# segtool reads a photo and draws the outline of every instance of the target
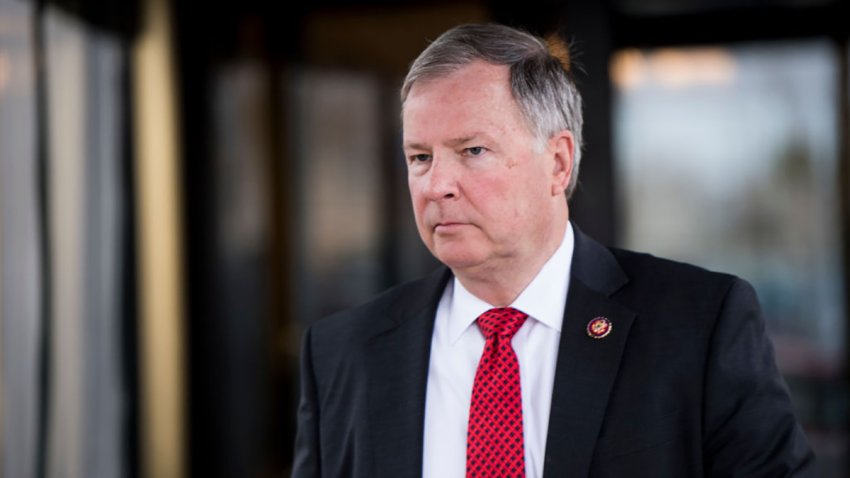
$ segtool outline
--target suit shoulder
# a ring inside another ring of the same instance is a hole
[[[636,279],[662,282],[673,281],[687,285],[694,284],[703,285],[714,284],[728,288],[735,282],[741,279],[731,274],[712,271],[697,265],[659,257],[646,253],[614,248],[609,248],[625,272],[632,279]]]
[[[376,332],[386,321],[405,311],[436,304],[450,274],[447,269],[440,268],[427,276],[400,284],[386,290],[364,303],[349,309],[343,310],[316,321],[311,327],[315,335],[331,334],[350,338],[355,338],[362,335],[369,336]]]
[[[720,307],[733,289],[752,291],[752,286],[744,280],[731,274],[711,271],[700,266],[654,256],[650,254],[611,248],[612,253],[629,279],[629,285],[623,293],[631,296],[635,303],[667,303],[674,302],[693,307],[714,309]]]

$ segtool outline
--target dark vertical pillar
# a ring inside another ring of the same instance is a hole
[[[225,469],[227,450],[220,446],[218,441],[221,419],[218,410],[223,399],[219,391],[215,371],[225,367],[218,349],[222,326],[220,316],[221,305],[213,293],[216,267],[213,214],[214,192],[209,140],[211,111],[208,100],[210,96],[209,73],[211,58],[205,42],[209,41],[210,20],[199,20],[195,9],[187,2],[177,1],[172,3],[177,66],[179,107],[181,112],[182,153],[181,158],[184,230],[185,311],[186,325],[186,405],[185,426],[188,442],[186,464],[188,476],[222,476],[214,471]]]
[[[132,98],[129,92],[133,91],[131,62],[125,60],[121,76],[122,90],[128,94],[122,95],[121,115],[123,140],[120,169],[120,185],[122,210],[119,215],[121,223],[121,240],[120,265],[122,290],[121,294],[121,331],[120,346],[122,353],[121,373],[124,390],[125,422],[124,461],[127,478],[135,478],[140,475],[141,459],[141,440],[139,422],[141,411],[140,405],[138,332],[139,328],[138,315],[137,247],[136,234],[135,213],[137,209],[134,167],[135,162],[133,136],[135,125],[133,119]],[[131,58],[132,52],[131,43],[126,41],[122,43],[122,53],[126,59]]]
[[[269,230],[268,259],[265,272],[267,278],[266,289],[267,304],[265,345],[267,352],[266,357],[269,369],[265,378],[267,391],[263,398],[268,412],[263,431],[264,455],[267,459],[264,471],[270,475],[279,474],[285,464],[291,463],[294,440],[297,370],[296,355],[288,353],[287,344],[298,342],[288,336],[294,318],[289,304],[293,303],[294,288],[288,271],[292,270],[292,243],[286,227],[291,221],[291,188],[287,183],[291,166],[290,159],[286,153],[289,139],[286,135],[286,70],[280,61],[270,63],[269,105],[269,128],[271,132],[267,185],[269,192]]]
[[[580,165],[579,184],[570,206],[571,218],[588,234],[606,244],[614,244],[618,238],[617,198],[612,151],[612,119],[611,90],[608,67],[613,45],[609,11],[606,2],[575,0],[567,2],[562,14],[561,31],[567,41],[572,43],[573,59],[573,72],[584,101],[584,148]]]
[[[839,102],[839,136],[840,140],[839,151],[838,182],[837,186],[839,201],[840,224],[845,287],[845,297],[850,297],[850,38],[839,39],[839,86],[838,90]],[[850,344],[850,317],[845,317],[846,326],[845,339],[845,344]],[[845,354],[847,363],[844,369],[845,381],[849,378],[850,370],[850,354]]]
[[[38,254],[40,263],[41,309],[39,316],[41,327],[38,342],[38,401],[36,455],[36,477],[42,478],[47,476],[48,447],[50,430],[50,414],[49,405],[50,393],[51,335],[53,331],[52,314],[52,257],[50,253],[50,241],[52,232],[49,217],[49,190],[50,178],[49,157],[48,101],[45,17],[45,0],[34,1],[32,21],[34,62],[36,121],[36,171],[37,187]]]
[[[381,177],[381,182],[386,190],[387,200],[382,202],[382,214],[381,251],[380,260],[382,269],[380,275],[382,281],[380,285],[381,289],[387,288],[401,281],[400,274],[399,255],[402,232],[398,219],[402,213],[401,209],[409,205],[409,200],[406,196],[406,191],[398,187],[398,165],[400,148],[397,135],[399,120],[398,82],[385,77],[380,90],[380,129],[382,165],[380,173]]]

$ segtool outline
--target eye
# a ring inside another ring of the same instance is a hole
[[[470,147],[465,149],[465,152],[470,156],[479,156],[485,152],[486,148],[478,146],[474,146],[476,147]]]
[[[409,157],[410,163],[424,162],[428,161],[431,159],[431,155],[427,154],[414,154]]]

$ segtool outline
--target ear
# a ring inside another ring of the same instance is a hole
[[[553,163],[551,190],[552,196],[564,195],[571,178],[574,156],[574,147],[575,143],[573,133],[568,130],[562,130],[551,137],[548,144]]]

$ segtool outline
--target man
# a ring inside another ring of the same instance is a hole
[[[740,279],[644,255],[605,248],[570,225],[567,199],[576,186],[581,144],[581,105],[579,95],[564,66],[537,37],[499,25],[464,25],[448,31],[427,48],[413,64],[402,88],[404,145],[414,212],[421,239],[446,268],[424,279],[391,289],[371,302],[314,324],[306,333],[302,358],[302,393],[293,477],[627,476],[632,477],[738,476],[753,477],[803,476],[812,471],[813,457],[792,412],[785,385],[778,374],[753,289]]]

